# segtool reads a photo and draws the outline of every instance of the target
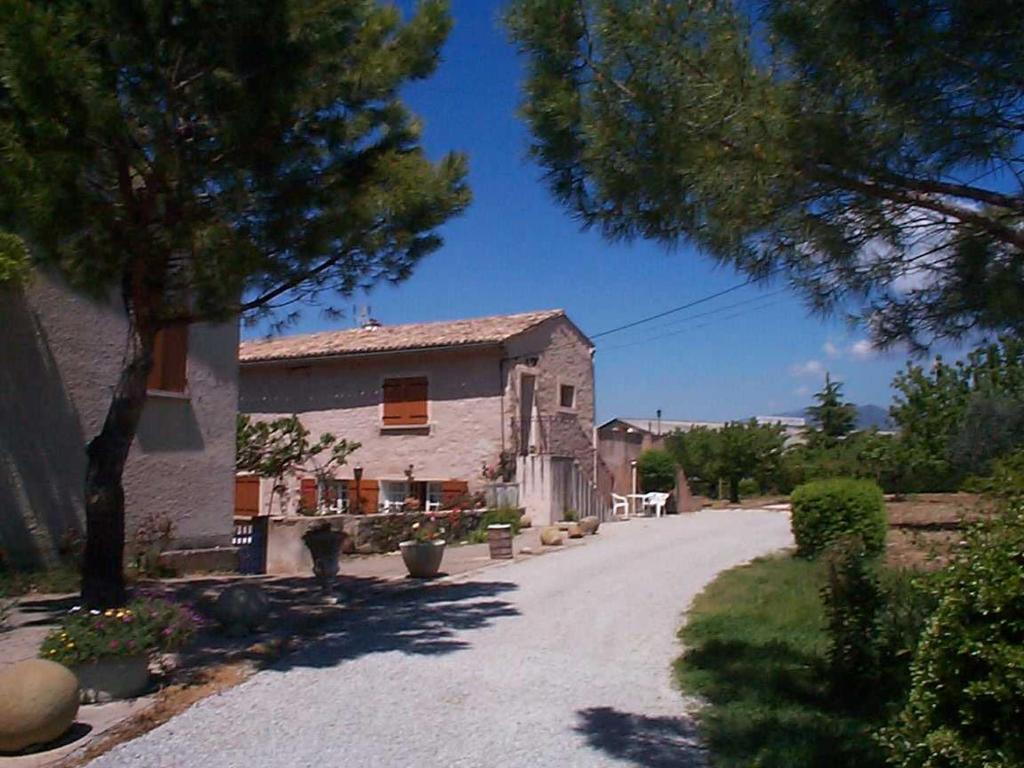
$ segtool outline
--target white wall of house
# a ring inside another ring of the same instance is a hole
[[[27,564],[52,561],[61,538],[68,529],[82,531],[84,519],[85,444],[101,427],[125,350],[127,326],[122,308],[114,302],[102,304],[73,293],[54,278],[37,274],[25,290],[0,289],[0,545],[12,559]],[[128,536],[148,516],[173,520],[176,546],[201,547],[231,544],[234,483],[235,414],[237,406],[237,324],[199,325],[190,328],[187,370],[188,386],[185,396],[148,398],[124,474]]]

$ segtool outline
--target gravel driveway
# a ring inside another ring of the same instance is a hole
[[[687,603],[721,570],[790,543],[788,517],[775,511],[716,511],[606,525],[588,545],[528,561],[491,568],[458,583],[425,590],[356,611],[327,638],[222,695],[207,699],[159,728],[93,762],[92,766],[242,767],[290,766],[399,767],[610,766],[683,767],[705,764],[681,695],[672,687],[670,664],[681,653],[675,636]]]

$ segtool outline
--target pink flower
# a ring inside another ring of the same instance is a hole
[[[115,651],[119,649],[119,642],[116,640],[111,640],[109,644],[109,646],[110,650]]]

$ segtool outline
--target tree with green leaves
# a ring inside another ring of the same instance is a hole
[[[296,414],[268,421],[254,421],[246,414],[238,414],[236,424],[236,471],[250,472],[260,477],[274,479],[274,491],[268,504],[272,503],[273,494],[281,492],[283,478],[289,473],[305,471],[314,475],[318,490],[317,498],[322,505],[329,497],[326,484],[333,476],[333,470],[346,464],[348,456],[359,448],[362,444],[338,438],[331,433],[324,433],[314,442],[310,440],[310,433]]]
[[[758,281],[784,274],[817,311],[857,309],[880,345],[900,340],[922,347],[935,337],[959,338],[977,329],[1024,333],[1024,155],[1020,150],[1024,129],[1024,15],[1013,0],[943,0],[911,3],[835,0],[771,0],[758,4],[727,0],[513,0],[505,18],[527,66],[523,115],[533,135],[532,155],[541,165],[554,196],[586,227],[596,227],[609,239],[649,238],[672,247],[685,240]]]
[[[36,266],[57,272],[73,289],[123,306],[129,329],[123,365],[101,430],[87,443],[86,532],[82,593],[85,603],[101,607],[123,603],[124,496],[121,477],[142,411],[156,334],[172,324],[277,317],[285,307],[345,294],[378,282],[404,280],[420,259],[440,246],[437,228],[468,205],[465,158],[452,154],[431,162],[420,147],[420,126],[398,97],[405,84],[432,74],[451,24],[444,0],[424,0],[406,22],[397,7],[372,0],[210,0],[199,4],[152,0],[0,0],[0,230],[23,239]]]
[[[854,430],[857,414],[856,407],[851,403],[843,401],[842,383],[831,379],[827,372],[823,389],[813,396],[817,404],[808,408],[807,412],[815,429],[811,434],[811,442],[831,446],[843,439]]]
[[[764,491],[768,482],[778,471],[784,448],[785,438],[783,429],[776,425],[761,425],[752,419],[744,422],[729,422],[720,429],[696,428],[686,432],[677,431],[668,437],[666,443],[667,449],[691,479],[707,484],[709,492],[714,493],[720,481],[728,485],[730,501],[737,503],[740,499],[740,481],[750,477],[756,478]]]
[[[641,486],[644,491],[665,492],[675,490],[677,467],[674,458],[668,451],[660,449],[648,449],[640,454],[637,460],[637,469],[641,482]]]
[[[1022,438],[1020,421],[1024,402],[1024,341],[1015,337],[1002,337],[996,341],[980,345],[962,359],[950,364],[938,356],[929,368],[912,362],[894,378],[893,387],[897,392],[890,414],[900,433],[900,438],[918,459],[917,486],[932,490],[953,489],[966,473],[987,471],[993,459],[1018,447]]]

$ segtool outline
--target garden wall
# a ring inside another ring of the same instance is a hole
[[[366,515],[346,515],[271,517],[268,524],[266,572],[273,575],[311,574],[312,560],[302,538],[306,531],[325,522],[344,533],[342,554],[371,554],[397,551],[399,542],[412,538],[413,523],[427,521],[427,514],[419,512]],[[444,537],[448,542],[464,540],[470,532],[477,528],[486,509],[458,511],[444,511],[433,514],[446,530]]]

